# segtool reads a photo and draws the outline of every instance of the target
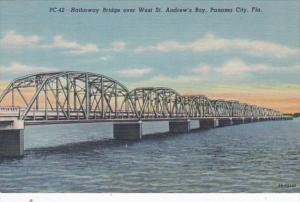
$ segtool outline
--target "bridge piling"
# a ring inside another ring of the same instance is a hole
[[[265,121],[265,117],[261,117],[260,116],[259,121]]]
[[[24,122],[21,120],[13,119],[9,119],[3,120],[4,119],[0,120],[0,157],[22,157],[24,154]]]
[[[141,140],[142,138],[142,121],[138,121],[136,122],[117,122],[113,123],[113,135],[114,139],[121,140]]]
[[[191,128],[190,127],[190,120],[188,119],[179,119],[177,120],[170,120],[169,123],[169,132],[174,133],[186,133],[190,132]]]
[[[212,118],[201,118],[203,119],[199,119],[199,123],[200,129],[208,129],[218,127],[219,124],[218,119]]]
[[[232,121],[234,125],[241,124],[245,123],[244,122],[244,118],[242,117],[235,117],[231,119],[233,120]]]
[[[252,121],[253,120],[249,117],[245,117],[244,119],[244,123],[251,123]]]
[[[233,123],[232,118],[220,118],[219,121],[219,127],[228,126],[233,125]]]

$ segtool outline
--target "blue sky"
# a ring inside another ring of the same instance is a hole
[[[274,89],[282,92],[282,88],[289,88],[294,96],[298,96],[300,73],[299,64],[300,32],[299,15],[300,5],[299,1],[288,1],[157,1],[46,1],[0,1],[0,80],[4,82],[27,73],[39,71],[65,70],[89,71],[111,76],[131,88],[142,86],[168,86],[174,88],[183,93],[208,92],[217,92],[221,89],[241,89],[243,85],[247,89]],[[49,7],[62,7],[69,10],[73,7],[78,8],[134,8],[145,7],[150,8],[161,7],[163,11],[168,7],[191,8],[200,7],[208,10],[212,7],[217,8],[232,8],[241,7],[249,9],[248,13],[209,13],[204,14],[194,13],[105,13],[94,14],[80,13],[49,13]],[[252,6],[261,8],[263,12],[251,13]]]

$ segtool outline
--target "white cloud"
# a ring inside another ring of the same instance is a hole
[[[203,78],[199,77],[201,76],[188,75],[184,75],[173,77],[161,75],[151,78],[150,80],[154,82],[158,82],[175,83],[181,83],[196,82],[203,81]]]
[[[102,48],[101,51],[110,52],[120,52],[124,50],[125,50],[126,44],[125,42],[121,41],[116,41],[112,42],[108,48]]]
[[[12,62],[10,65],[6,66],[0,66],[0,73],[17,73],[40,72],[44,72],[55,71],[58,69],[46,67],[40,66],[31,66],[23,64],[16,62]]]
[[[16,46],[32,45],[37,44],[41,41],[41,37],[40,37],[36,35],[25,36],[25,35],[18,34],[14,31],[8,31],[0,40],[0,44]]]
[[[209,65],[205,64],[203,64],[199,65],[199,66],[192,69],[191,68],[191,72],[196,73],[207,73],[211,71],[212,69],[213,68]]]
[[[106,56],[102,56],[98,59],[101,61],[108,61],[112,59],[113,57],[109,55],[104,55]]]
[[[97,45],[89,43],[87,44],[81,44],[76,41],[70,41],[66,39],[63,36],[59,35],[55,35],[53,39],[53,43],[49,45],[45,45],[42,47],[47,48],[56,48],[69,49],[69,51],[65,53],[67,53],[72,55],[76,55],[90,53],[95,53],[99,52],[99,49]]]
[[[84,62],[89,63],[96,63],[103,62],[107,62],[113,59],[113,56],[109,55],[104,55],[102,56],[96,56],[85,59]]]
[[[112,48],[111,47],[112,50],[117,52],[121,51],[125,48],[126,44],[124,42],[120,41],[116,41],[111,44]]]
[[[182,43],[174,41],[165,41],[153,46],[152,45],[147,47],[140,47],[136,48],[136,52],[154,51],[166,52],[175,51],[183,51],[188,49],[187,44]]]
[[[242,39],[238,38],[234,39],[229,39],[216,36],[212,34],[208,34],[203,37],[195,41],[189,42],[165,41],[157,44],[144,47],[139,47],[135,49],[136,52],[155,51],[165,52],[178,51],[188,51],[201,52],[222,50],[224,51],[237,49],[246,51],[250,53],[258,56],[267,55],[275,57],[280,58],[291,56],[299,54],[299,49],[293,48],[273,42],[257,40]]]
[[[66,39],[62,36],[60,35],[56,35],[53,40],[53,43],[49,45],[45,45],[42,47],[47,48],[56,48],[69,49],[69,51],[65,53],[67,53],[73,55],[77,55],[89,53],[96,53],[101,51],[112,52],[119,52],[125,49],[126,44],[124,43],[126,42],[118,41],[112,42],[109,48],[100,48],[95,44],[90,43],[84,44],[80,44],[79,42],[75,41],[71,41]],[[109,57],[104,56],[100,59],[102,59],[102,61],[106,61],[112,59]]]
[[[78,55],[92,53],[96,53],[101,51],[104,52],[119,52],[124,50],[126,46],[126,43],[121,41],[115,41],[111,43],[109,47],[105,48],[99,48],[98,44],[88,43],[83,44],[75,40],[70,40],[61,35],[57,35],[53,37],[53,41],[50,43],[45,43],[40,36],[36,35],[24,36],[26,35],[19,34],[14,31],[8,31],[0,40],[0,45],[19,46],[32,45],[36,48],[45,48],[50,49],[54,48],[66,50],[65,53],[71,55]],[[108,58],[103,57],[103,61]]]
[[[233,59],[224,63],[221,67],[217,68],[216,67],[216,72],[222,73],[224,75],[237,75],[245,73],[251,73],[268,72],[273,73],[271,72],[282,73],[291,73],[295,72],[295,73],[300,71],[300,67],[298,63],[298,65],[288,66],[275,66],[264,64],[248,64],[242,60],[240,59]]]
[[[144,68],[132,68],[121,70],[120,69],[117,73],[121,76],[126,77],[139,77],[144,75],[152,71],[152,68],[146,67],[142,67]]]

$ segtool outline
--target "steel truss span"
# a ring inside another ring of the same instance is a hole
[[[129,91],[124,85],[113,79],[103,75],[85,72],[56,72],[52,73],[43,73],[35,74],[19,78],[11,82],[0,98],[0,104],[6,100],[13,107],[17,106],[20,107],[20,118],[24,120],[70,120],[93,119],[116,119],[137,117],[136,110],[132,104],[131,97],[128,96]]]
[[[12,81],[5,90],[0,97],[0,109],[5,111],[18,112],[19,119],[27,121],[68,120],[99,120],[122,119],[160,119],[183,118],[222,117],[282,117],[281,113],[275,110],[230,100],[212,100],[203,95],[187,96],[181,95],[173,89],[164,87],[151,87],[139,88],[129,91],[124,85],[117,81],[104,75],[87,72],[66,71],[62,72],[38,73],[18,78]]]

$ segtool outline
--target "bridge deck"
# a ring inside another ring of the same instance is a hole
[[[251,119],[251,117],[176,117],[172,118],[171,117],[167,118],[145,118],[139,119],[135,118],[127,119],[118,119],[120,118],[114,119],[85,119],[55,120],[27,120],[23,123],[26,125],[40,125],[61,124],[66,124],[83,123],[112,122],[136,122],[140,121],[145,122],[152,122],[156,121],[161,122],[161,121],[182,120],[186,120],[184,119],[193,120],[214,119],[247,119],[245,118]],[[255,117],[255,119],[263,119],[267,120],[269,118],[265,117]],[[288,118],[283,118],[273,117],[275,121],[276,120],[282,119],[286,119]],[[273,118],[269,117],[270,121]]]

